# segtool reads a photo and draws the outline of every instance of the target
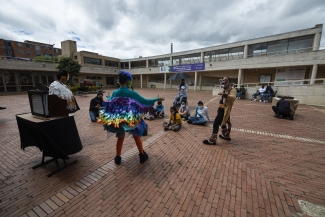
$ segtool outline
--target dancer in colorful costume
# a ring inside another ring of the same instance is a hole
[[[116,151],[116,156],[114,160],[117,165],[121,164],[121,154],[123,143],[125,136],[125,132],[129,132],[132,134],[139,151],[140,163],[144,162],[148,159],[148,155],[143,149],[141,137],[146,127],[146,123],[144,121],[142,117],[149,111],[156,101],[163,101],[165,98],[156,98],[148,99],[144,98],[136,92],[128,89],[132,86],[132,75],[128,72],[124,71],[120,71],[118,81],[120,88],[114,91],[111,97],[108,102],[104,103],[105,108],[99,112],[99,123],[103,123],[104,129],[110,132],[115,133],[117,138]]]
[[[231,82],[230,78],[226,77],[224,77],[220,82],[223,88],[223,92],[218,93],[218,95],[222,96],[220,98],[218,112],[213,124],[213,131],[211,137],[208,139],[203,141],[204,144],[209,145],[216,145],[217,137],[220,125],[222,129],[222,133],[219,137],[226,140],[231,140],[230,135],[231,130],[230,113],[236,97],[236,89],[232,86],[234,86]]]

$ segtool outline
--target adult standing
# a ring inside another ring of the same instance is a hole
[[[104,93],[100,92],[96,94],[98,95],[97,96],[93,98],[90,102],[89,112],[90,118],[92,122],[96,122],[97,120],[98,115],[99,117],[99,111],[101,108],[103,101],[103,94]]]
[[[221,83],[224,87],[224,89],[230,89],[229,93],[227,93],[221,92],[217,94],[221,96],[220,98],[218,112],[213,124],[213,131],[211,137],[208,139],[203,141],[204,144],[209,145],[216,145],[217,137],[220,125],[222,129],[222,133],[219,137],[226,140],[231,140],[230,135],[231,127],[230,116],[231,110],[235,100],[236,94],[236,89],[230,86],[232,86],[230,78],[226,77],[224,77],[221,81]],[[224,102],[223,98],[227,99],[224,105]]]
[[[181,81],[179,87],[178,88],[180,93],[182,86],[184,86],[184,89],[187,93],[188,89],[188,85],[185,81],[185,79],[181,79]]]
[[[117,138],[116,149],[116,156],[114,160],[117,165],[121,164],[121,155],[123,143],[125,136],[125,132],[128,132],[132,134],[138,149],[140,159],[140,163],[144,163],[148,158],[148,154],[144,151],[142,143],[141,137],[146,128],[146,124],[143,119],[143,117],[150,109],[156,101],[162,101],[165,99],[159,97],[148,99],[144,98],[136,92],[128,89],[132,86],[132,75],[128,72],[121,70],[118,76],[118,81],[120,88],[114,91],[110,99],[106,104],[105,109],[101,110],[99,113],[100,122],[103,123],[104,129],[110,132],[115,133]]]
[[[69,113],[73,113],[80,109],[74,96],[70,89],[64,84],[64,81],[68,81],[69,80],[69,76],[68,72],[64,70],[60,70],[58,74],[57,72],[56,78],[57,76],[57,81],[55,81],[50,84],[49,91],[49,95],[56,95],[61,99],[63,99],[67,101],[67,106],[66,108],[68,109]]]

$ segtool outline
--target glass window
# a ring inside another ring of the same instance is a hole
[[[54,74],[51,73],[47,75],[48,79],[49,86],[52,82],[56,81],[55,80],[55,78]]]
[[[295,53],[311,51],[312,49],[313,36],[306,36],[297,38],[289,39],[288,52],[289,53]]]
[[[46,73],[41,73],[41,84],[47,86],[48,86],[46,75]]]
[[[229,58],[232,59],[239,59],[243,58],[244,47],[237,47],[233,48],[230,48],[229,51]]]
[[[165,58],[163,59],[158,59],[157,62],[159,67],[162,66],[170,66],[170,58]]]
[[[31,51],[26,51],[27,55],[31,55]]]
[[[34,81],[35,85],[40,82],[38,73],[37,72],[33,72]]]
[[[40,50],[40,46],[38,45],[36,45],[35,48],[36,50]]]
[[[106,77],[106,85],[114,85],[114,77]]]
[[[18,45],[20,47],[24,46],[22,44],[22,43],[19,42]]]
[[[105,60],[105,66],[116,67],[118,67],[118,62],[111,61],[107,60]]]
[[[41,56],[41,52],[36,52],[36,56]]]
[[[262,44],[257,44],[249,45],[248,56],[248,57],[261,56],[265,56],[267,51],[267,43],[260,43]]]
[[[91,76],[86,76],[86,79],[91,79]]]
[[[19,50],[19,54],[24,54],[24,51],[23,50]]]
[[[217,50],[214,52],[213,59],[220,60],[218,61],[224,60],[228,60],[229,53],[229,49],[225,49],[221,50]]]
[[[204,62],[212,62],[212,60],[213,62],[212,57],[214,53],[214,51],[208,51],[210,52],[205,52],[204,55]]]
[[[96,80],[96,76],[93,76],[90,78]]]
[[[26,44],[26,48],[30,48],[32,46],[30,44]]]
[[[92,58],[84,57],[84,63],[88,64],[101,65],[101,60],[100,59],[96,59]]]
[[[288,45],[288,41],[286,38],[285,40],[281,40],[272,42],[268,42],[267,51],[267,55],[274,55],[285,54],[287,53]]]
[[[4,72],[4,77],[7,89],[7,92],[10,92],[17,91],[15,76],[15,73],[13,72],[7,71],[9,72]]]
[[[19,72],[19,79],[21,87],[21,91],[24,91],[31,90],[33,86],[32,75],[32,73],[30,72]]]
[[[101,80],[102,78],[101,77],[97,77],[97,80]]]

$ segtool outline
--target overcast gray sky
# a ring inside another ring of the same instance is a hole
[[[19,41],[29,40],[55,44],[55,47],[61,47],[60,42],[68,39],[77,41],[79,51],[84,50],[98,53],[102,55],[120,58],[133,58],[165,54],[170,52],[170,43],[174,43],[174,52],[182,51],[239,41],[313,27],[325,21],[325,0],[260,0],[256,1],[240,0],[199,0],[195,1],[187,0],[73,0],[66,1],[60,0],[44,0],[40,1],[32,0],[25,1],[17,0],[0,0],[0,38]],[[322,34],[321,47],[325,50],[325,34]]]

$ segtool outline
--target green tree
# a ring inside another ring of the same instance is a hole
[[[59,60],[58,64],[57,69],[62,70],[66,70],[69,74],[70,77],[68,83],[73,84],[73,77],[78,77],[80,73],[80,70],[82,66],[76,61],[69,57],[60,57]]]

